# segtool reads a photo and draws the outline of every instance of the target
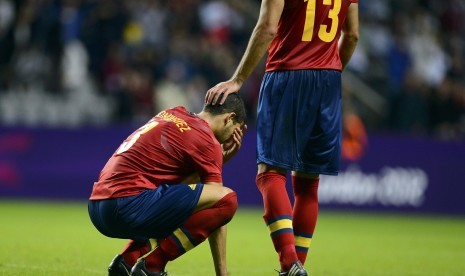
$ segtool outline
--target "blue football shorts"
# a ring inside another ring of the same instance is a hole
[[[288,170],[311,174],[317,174],[338,175],[342,132],[341,106],[342,102],[341,93],[341,72],[333,70],[297,70],[295,71],[275,71],[265,73],[260,89],[259,100],[257,109],[257,163],[264,163]]]
[[[180,184],[176,185],[162,185],[153,190],[146,190],[137,195],[112,199],[100,200],[89,200],[88,209],[91,220],[94,225],[103,235],[114,238],[129,239],[144,241],[151,238],[165,238],[184,223],[192,214],[199,200],[203,188],[203,184]]]

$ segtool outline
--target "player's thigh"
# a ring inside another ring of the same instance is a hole
[[[295,171],[293,171],[291,172],[292,176],[295,176],[300,178],[309,179],[317,179],[319,178],[319,174],[308,173],[304,173]]]
[[[122,230],[133,239],[156,238],[166,237],[168,235],[181,225],[193,214],[201,195],[204,184],[190,184],[192,185],[181,184],[177,185],[162,185],[154,190],[146,190],[139,195],[133,198],[123,198],[118,200],[118,215],[124,223]]]
[[[228,194],[234,192],[231,189],[223,186],[211,185],[204,185],[204,186],[196,207],[194,211],[195,212],[209,208],[221,199]]]
[[[259,174],[267,172],[274,172],[282,174],[286,174],[287,170],[283,168],[281,168],[277,166],[272,165],[261,162],[259,163],[258,164],[258,171],[257,173]]]

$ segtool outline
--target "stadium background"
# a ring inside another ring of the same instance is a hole
[[[31,207],[26,214],[37,207],[35,202],[85,202],[100,170],[110,155],[127,135],[161,109],[181,104],[193,111],[201,110],[206,89],[228,78],[238,63],[257,18],[260,1],[150,0],[115,1],[107,0],[0,0],[0,203],[13,202],[13,207],[1,204],[0,214],[21,223],[20,205]],[[455,216],[461,224],[457,226],[464,231],[465,203],[465,76],[465,2],[460,0],[441,1],[427,0],[360,0],[360,39],[358,47],[344,75],[344,138],[341,176],[323,177],[320,191],[321,211],[354,211],[388,217],[392,212],[400,216],[413,215]],[[255,186],[255,108],[264,67],[263,61],[240,92],[248,106],[250,131],[245,136],[243,149],[225,168],[224,183],[238,192],[240,205],[260,209],[262,199]],[[455,256],[464,256],[463,248],[446,251]],[[433,229],[444,222],[434,220],[429,226]],[[382,275],[368,272],[351,275]],[[6,246],[0,252],[0,256],[7,255]],[[9,245],[4,235],[0,243]],[[460,245],[464,241],[452,235]],[[406,233],[411,238],[420,233]],[[56,208],[65,207],[52,205],[50,213]],[[456,270],[452,275],[462,275]]]
[[[258,15],[260,1],[165,1],[155,0],[133,1],[95,1],[73,0],[14,1],[2,0],[0,7],[0,193],[5,196],[85,198],[105,161],[126,136],[155,113],[167,107],[182,105],[195,112],[201,110],[207,88],[230,77],[241,56]],[[322,185],[322,203],[356,207],[360,206],[384,206],[465,214],[465,207],[459,195],[464,193],[465,176],[461,173],[465,163],[465,26],[460,21],[465,15],[465,3],[461,1],[389,1],[378,0],[360,2],[361,40],[344,76],[344,125],[343,172],[341,177],[322,180],[331,184]],[[236,161],[226,168],[225,184],[244,192],[243,203],[260,205],[260,199],[253,184],[255,169],[254,129],[255,109],[260,82],[264,69],[263,62],[240,91],[248,106],[250,132],[246,135],[244,148]],[[242,171],[241,178],[233,172]]]

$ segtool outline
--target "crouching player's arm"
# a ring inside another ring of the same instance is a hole
[[[227,229],[226,225],[225,225],[212,232],[209,238],[209,242],[214,262],[216,275],[220,275],[223,276],[227,275],[226,256],[226,245]],[[247,130],[247,125],[243,124],[242,128],[237,128],[233,133],[229,139],[222,144],[223,154],[223,164],[230,160],[239,150],[241,148],[243,136]]]
[[[247,125],[244,124],[241,128],[237,128],[233,133],[229,139],[222,144],[223,156],[223,164],[230,160],[239,150],[241,148],[243,135],[246,133],[247,129]],[[195,173],[185,178],[183,181],[179,182],[185,184],[189,184],[198,183],[200,180],[199,174]]]
[[[238,206],[236,193],[232,190],[226,187],[224,187],[222,183],[212,182],[206,182],[194,213],[204,210],[202,214],[202,227],[208,236],[211,251],[217,276],[227,276],[226,255],[226,237],[227,233],[226,226],[233,217],[236,211]]]
[[[198,221],[199,225],[199,236],[208,237],[217,276],[227,276],[226,255],[226,224],[233,218],[238,206],[236,193],[232,190],[226,187],[220,182],[205,182],[193,216],[200,216]],[[243,135],[247,128],[246,126],[241,128],[235,129],[230,138],[225,141],[222,145],[223,157],[223,163],[229,160],[237,153],[241,146]],[[194,183],[199,182],[198,175],[194,174],[185,179],[182,183]]]
[[[209,239],[210,248],[212,253],[213,260],[214,262],[216,275],[227,276],[226,255],[226,243],[227,229],[226,224],[210,234]]]

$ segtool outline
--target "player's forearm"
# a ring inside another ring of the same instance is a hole
[[[253,31],[246,50],[236,71],[231,79],[235,81],[241,85],[251,74],[265,54],[277,31],[277,27],[284,7],[284,0],[262,0],[259,17],[256,25]]]
[[[216,230],[210,234],[209,238],[209,242],[215,267],[215,271],[217,276],[227,276],[226,255],[226,241],[227,231],[226,224]]]
[[[358,41],[358,35],[344,34],[339,48],[339,53],[342,65],[342,66],[343,71],[349,62],[356,48]]]
[[[349,7],[348,12],[345,23],[344,22],[342,37],[341,42],[339,46],[339,52],[342,64],[343,71],[348,64],[357,45],[359,37],[359,30],[358,7],[358,3],[352,3]]]
[[[230,78],[234,80],[241,84],[250,76],[261,60],[265,54],[271,42],[274,37],[274,32],[270,31],[265,28],[261,26],[257,25],[252,34],[245,52],[232,78]]]

